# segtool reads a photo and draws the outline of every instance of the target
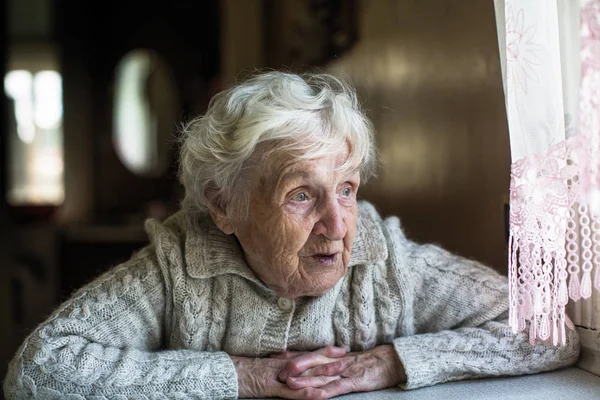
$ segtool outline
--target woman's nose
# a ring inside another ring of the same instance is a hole
[[[332,241],[342,240],[345,236],[347,231],[342,208],[340,204],[335,200],[330,200],[322,209],[319,219],[315,225],[313,233],[317,235],[321,235]]]

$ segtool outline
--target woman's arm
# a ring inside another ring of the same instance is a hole
[[[527,337],[524,333],[513,334],[508,324],[508,280],[494,271],[478,263],[451,254],[434,245],[419,245],[407,240],[401,232],[397,218],[390,218],[384,222],[384,231],[390,244],[390,256],[388,262],[406,299],[406,307],[403,330],[410,334],[394,339],[394,346],[406,372],[407,381],[404,387],[410,389],[456,380],[491,376],[528,374],[565,367],[575,363],[579,354],[579,342],[577,334],[572,331],[568,332],[567,343],[563,348],[544,344],[530,345]]]
[[[111,399],[119,396],[151,399],[188,398],[234,398],[238,395],[236,373],[230,357],[222,352],[201,352],[186,350],[164,350],[165,342],[164,330],[166,291],[165,279],[158,264],[153,246],[148,246],[129,261],[115,268],[81,289],[29,335],[10,364],[4,387],[6,399],[56,398],[61,397]]]

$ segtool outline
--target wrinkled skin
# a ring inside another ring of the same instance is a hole
[[[227,234],[234,233],[241,245],[247,262],[255,274],[280,297],[293,298],[304,296],[319,296],[331,289],[346,272],[355,235],[358,211],[356,197],[360,181],[359,171],[355,169],[350,171],[338,169],[348,157],[348,150],[338,154],[291,164],[266,177],[255,176],[250,196],[249,217],[242,220],[236,220],[234,210],[221,211],[213,209],[211,213],[218,227]]]
[[[291,399],[327,399],[347,393],[372,391],[395,386],[407,379],[402,365],[392,345],[382,345],[366,351],[346,354],[345,349],[331,346],[312,352],[299,353],[289,352],[276,355],[266,359],[255,359],[239,357],[232,357],[238,376],[239,398],[266,397],[279,397]]]
[[[346,273],[355,236],[358,213],[356,196],[360,182],[359,170],[339,170],[348,157],[348,148],[338,154],[286,165],[284,161],[269,175],[251,174],[250,212],[248,218],[238,219],[234,210],[211,207],[211,215],[217,226],[226,234],[235,234],[243,250],[247,263],[256,275],[280,297],[321,296],[332,288]],[[238,378],[239,398],[280,397],[292,399],[324,399],[351,392],[371,391],[394,386],[405,380],[404,369],[392,345],[384,345],[362,352],[346,354],[345,349],[330,346],[308,353],[285,353],[269,358],[232,357]]]

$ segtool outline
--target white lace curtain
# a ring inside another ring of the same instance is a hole
[[[565,343],[565,327],[574,328],[564,309],[569,299],[589,298],[594,288],[600,290],[600,0],[495,0],[497,25],[511,146],[510,231],[509,247],[510,323],[515,332],[528,330],[531,343],[539,339],[558,345]]]

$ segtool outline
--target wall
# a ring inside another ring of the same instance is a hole
[[[9,135],[15,130],[14,110],[12,102],[5,97],[3,90],[0,141],[0,220],[0,320],[2,324],[0,331],[0,380],[5,378],[8,363],[23,340],[24,334],[28,333],[41,317],[47,315],[55,300],[53,288],[55,269],[50,254],[52,250],[52,233],[46,226],[32,225],[25,227],[14,222],[14,209],[10,209],[6,203],[10,158],[8,152]],[[24,67],[19,63],[27,51],[23,51],[23,47],[35,48],[37,52],[46,48],[50,44],[49,35],[52,28],[52,21],[50,17],[51,0],[10,0],[0,2],[0,75],[3,79],[9,67]],[[50,260],[39,260],[47,256]]]
[[[11,338],[12,324],[10,317],[10,297],[9,274],[7,266],[10,259],[8,253],[9,248],[7,239],[11,236],[8,227],[8,213],[7,206],[5,202],[6,190],[6,173],[7,169],[6,160],[6,151],[9,126],[8,125],[9,105],[6,96],[2,95],[0,98],[0,321],[3,321],[4,329],[0,329],[0,343],[9,343]],[[6,53],[7,33],[6,1],[0,2],[0,76],[5,76],[6,70],[7,55]],[[12,348],[7,345],[0,345],[0,377],[4,378],[7,368],[7,364],[12,354]]]
[[[423,242],[437,242],[449,250],[477,259],[501,271],[506,271],[504,214],[503,204],[508,195],[509,173],[509,147],[493,2],[415,1],[378,0],[361,2],[359,42],[352,51],[329,68],[354,81],[376,127],[382,165],[379,177],[363,190],[364,197],[373,201],[384,214],[398,215],[411,238]]]
[[[260,68],[265,66],[264,50],[265,42],[263,26],[264,22],[264,5],[262,0],[220,0],[220,6],[221,66],[221,83],[226,86],[245,76],[256,68]]]

